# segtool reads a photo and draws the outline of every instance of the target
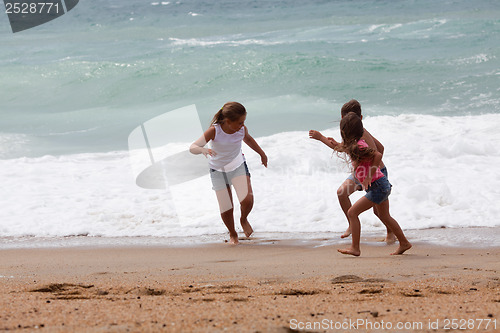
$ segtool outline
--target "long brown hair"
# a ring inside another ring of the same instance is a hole
[[[343,142],[336,147],[336,151],[347,154],[354,166],[358,166],[362,162],[372,160],[375,154],[375,149],[367,147],[362,149],[358,145],[358,141],[362,138],[364,131],[363,124],[360,118],[354,112],[350,112],[342,118],[340,125],[340,129]]]
[[[241,104],[237,102],[227,102],[214,116],[211,122],[211,125],[216,124],[221,124],[225,119],[229,119],[231,121],[237,121],[239,118],[247,113],[245,107]]]

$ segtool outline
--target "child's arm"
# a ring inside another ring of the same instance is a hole
[[[203,154],[206,158],[207,156],[208,155],[213,156],[217,155],[216,154],[213,150],[205,148],[204,147],[209,141],[214,139],[215,137],[215,129],[212,125],[208,130],[206,130],[204,134],[197,140],[191,145],[189,151],[193,154],[197,155],[199,154]]]
[[[384,146],[374,137],[365,129],[364,128],[364,133],[362,138],[363,138],[368,145],[372,148],[377,150],[377,151],[383,155],[384,151]]]
[[[369,168],[367,176],[364,180],[362,185],[364,189],[366,189],[371,185],[373,176],[376,172],[376,171],[380,164],[382,159],[382,154],[377,151],[376,151],[372,160],[371,166]]]
[[[364,133],[362,137],[368,145],[369,147],[374,149],[383,155],[384,153],[384,146],[374,137],[365,129],[364,128]],[[382,168],[386,165],[381,161],[380,162],[380,168]]]
[[[329,147],[333,149],[334,149],[340,144],[332,138],[323,136],[319,131],[311,130],[309,132],[309,137],[313,139],[315,139],[322,142]]]
[[[247,145],[261,156],[261,161],[263,165],[267,168],[267,163],[268,159],[266,155],[262,149],[255,140],[248,132],[248,130],[246,126],[245,127],[245,136],[243,140]]]

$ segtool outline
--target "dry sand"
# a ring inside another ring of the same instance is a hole
[[[337,246],[314,247],[309,243],[267,240],[259,242],[245,241],[239,246],[220,244],[178,248],[154,247],[32,249],[0,250],[0,330],[41,330],[47,332],[192,332],[210,332],[214,331],[247,332],[339,331],[352,332],[466,332],[500,332],[500,248],[478,249],[441,247],[419,244],[402,256],[388,256],[397,246],[370,246],[362,244],[362,257],[356,258],[342,255],[336,252]]]

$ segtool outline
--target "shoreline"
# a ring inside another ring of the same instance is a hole
[[[342,331],[448,332],[446,319],[474,320],[475,331],[494,332],[493,323],[500,326],[500,247],[482,248],[449,247],[418,243],[402,256],[389,256],[398,245],[361,244],[361,257],[344,256],[336,252],[338,244],[318,246],[286,240],[270,240],[255,245],[245,239],[239,247],[223,244],[183,247],[149,246],[39,248],[0,250],[0,330],[43,329],[49,332],[123,332],[166,331],[217,332],[223,330],[247,332]],[[379,326],[383,323],[394,325],[401,323],[419,323],[423,326],[402,330]],[[340,329],[312,326],[328,323],[339,326],[348,321],[365,325]],[[368,323],[385,329],[369,330]],[[489,319],[489,328],[484,328]]]
[[[12,237],[0,237],[0,251],[16,249],[82,248],[147,247],[196,247],[223,244],[229,239],[227,232],[221,234],[190,236],[185,237],[175,236],[170,237],[162,236],[141,236],[119,237],[93,236],[82,235],[58,237],[38,237],[34,236]],[[434,228],[403,230],[410,242],[427,246],[464,247],[463,248],[479,249],[494,248],[494,244],[500,239],[500,227],[481,227],[451,228]],[[245,238],[241,230],[239,234],[243,244],[252,245],[267,245],[276,242],[286,243],[290,245],[311,247],[334,246],[347,246],[350,242],[350,237],[346,239],[340,239],[341,232],[256,232],[249,238]],[[384,246],[383,238],[385,231],[381,229],[377,231],[373,230],[361,231],[361,244],[366,244],[374,246]]]

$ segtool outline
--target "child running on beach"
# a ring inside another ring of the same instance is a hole
[[[360,183],[363,189],[367,192],[365,196],[361,198],[348,210],[347,215],[349,221],[352,234],[352,244],[350,248],[346,249],[338,249],[340,253],[360,256],[360,227],[359,215],[363,212],[373,207],[376,207],[380,218],[386,226],[393,231],[399,242],[399,247],[392,255],[400,255],[412,247],[411,243],[407,240],[402,230],[396,220],[390,216],[388,198],[391,192],[391,185],[386,177],[381,171],[379,167],[381,162],[382,154],[375,149],[369,147],[367,143],[362,139],[364,131],[362,120],[356,114],[351,112],[342,118],[340,126],[342,142],[333,148],[338,152],[346,153],[352,164],[353,174]]]
[[[260,155],[262,164],[267,168],[267,156],[248,131],[244,124],[247,112],[242,104],[235,102],[227,102],[214,116],[210,126],[200,138],[191,145],[190,152],[194,154],[202,154],[209,159],[210,175],[219,205],[221,217],[230,234],[230,243],[235,245],[239,243],[238,236],[234,226],[233,203],[231,185],[235,188],[240,205],[241,212],[240,223],[247,238],[252,234],[253,230],[247,218],[253,206],[254,201],[249,172],[241,147],[243,142]],[[211,140],[211,148],[203,148]]]
[[[358,180],[351,174],[350,174],[338,189],[337,194],[340,205],[348,221],[349,221],[347,214],[352,205],[349,196],[356,191],[362,190],[362,187]],[[341,118],[353,111],[362,121],[361,106],[357,100],[353,99],[343,105],[341,109]],[[379,153],[383,154],[384,150],[384,146],[365,129],[362,138],[370,148],[376,149]],[[323,136],[319,131],[311,130],[309,133],[311,138],[318,140],[333,149],[339,144],[337,141],[330,137]],[[387,234],[385,240],[386,244],[391,244],[395,242],[395,235],[387,225]],[[346,231],[341,236],[341,238],[345,238],[351,236],[351,227],[349,225]],[[381,161],[380,167],[383,174],[388,177],[387,169],[383,162]],[[376,205],[374,208],[374,214],[380,218]]]

